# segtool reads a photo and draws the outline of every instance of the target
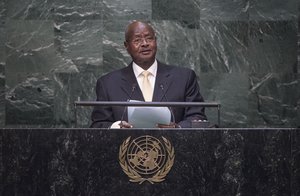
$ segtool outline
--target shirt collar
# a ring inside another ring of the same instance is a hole
[[[144,71],[146,70],[143,69],[134,62],[133,61],[132,65],[134,73],[136,77],[136,78]],[[148,71],[155,77],[156,77],[157,69],[157,60],[155,59],[154,63],[149,67],[147,71]]]

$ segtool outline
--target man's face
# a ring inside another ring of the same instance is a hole
[[[129,27],[128,32],[127,39],[124,44],[128,52],[131,56],[134,62],[141,66],[145,65],[150,65],[154,62],[157,49],[156,39],[154,31],[151,27],[143,23],[135,23]]]

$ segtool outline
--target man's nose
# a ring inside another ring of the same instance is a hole
[[[149,41],[148,43],[147,39],[143,38],[141,44],[142,46],[149,45]]]

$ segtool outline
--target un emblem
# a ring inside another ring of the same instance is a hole
[[[142,183],[147,181],[153,184],[164,181],[166,176],[170,170],[173,165],[175,156],[174,153],[174,149],[171,144],[166,138],[162,137],[162,142],[158,139],[152,136],[146,135],[147,136],[142,136],[132,140],[129,136],[121,145],[119,151],[119,162],[125,174],[129,177],[131,182],[135,182]]]

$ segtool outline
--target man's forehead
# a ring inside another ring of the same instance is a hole
[[[141,22],[132,22],[127,28],[125,35],[125,39],[127,40],[131,37],[141,36],[144,35],[144,36],[147,35],[155,36],[155,34],[154,30],[149,24]]]
[[[139,29],[136,29],[133,33],[133,35],[137,35],[146,34],[146,35],[153,34],[153,31],[142,29],[144,30]]]

